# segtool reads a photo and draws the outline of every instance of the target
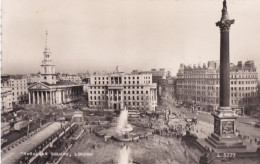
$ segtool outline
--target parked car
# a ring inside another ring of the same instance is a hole
[[[29,121],[21,121],[14,124],[14,130],[20,131],[21,130],[25,128],[26,126],[27,128],[28,122]]]

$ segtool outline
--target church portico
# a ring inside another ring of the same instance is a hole
[[[83,86],[79,85],[51,85],[51,86],[45,83],[35,83],[29,87],[29,104],[39,104],[37,105],[44,104],[48,104],[52,105],[53,104],[57,104],[68,103],[79,99],[81,96],[83,92]],[[69,82],[64,82],[67,83]]]
[[[47,90],[30,90],[29,93],[29,104],[53,104],[55,101],[55,96],[53,96],[55,93],[55,91]]]
[[[77,100],[79,99],[83,92],[82,90],[81,90],[83,86],[68,86],[60,87],[62,86],[57,86],[47,89],[40,89],[42,88],[37,86],[42,83],[37,83],[39,84],[34,86],[32,85],[29,89],[29,104],[39,104],[37,105],[44,104],[59,104],[66,103]]]

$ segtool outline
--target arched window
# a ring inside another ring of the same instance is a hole
[[[45,66],[44,68],[44,72],[46,75],[47,71],[47,68]]]

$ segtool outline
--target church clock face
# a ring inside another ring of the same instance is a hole
[[[214,125],[214,133],[218,134],[219,136],[220,134],[220,121],[216,119],[215,118]]]

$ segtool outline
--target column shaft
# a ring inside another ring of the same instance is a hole
[[[53,104],[52,97],[52,91],[50,91],[50,104]]]
[[[41,91],[41,104],[44,104],[44,98],[43,91]]]
[[[33,91],[32,90],[33,102],[32,104],[35,104],[35,92]]]
[[[40,103],[39,92],[38,90],[37,92],[37,104],[39,104]]]
[[[221,31],[221,38],[220,57],[220,106],[223,107],[229,107],[230,105],[230,71],[229,52],[229,31],[227,30],[223,31]]]
[[[48,95],[46,90],[45,92],[45,99],[46,105],[48,102]]]
[[[57,104],[56,103],[55,91],[53,91],[53,104]]]
[[[31,104],[31,95],[29,90],[29,104]]]

